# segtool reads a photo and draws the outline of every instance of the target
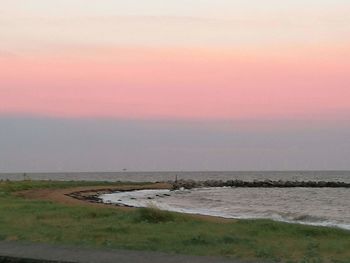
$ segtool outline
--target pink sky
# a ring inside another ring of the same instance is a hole
[[[176,48],[168,49],[136,48],[89,49],[77,51],[69,50],[60,55],[42,54],[34,56],[23,56],[4,57],[0,59],[1,84],[0,95],[1,100],[0,109],[1,114],[26,114],[70,117],[164,118],[209,119],[300,118],[342,118],[350,116],[350,75],[348,71],[350,64],[347,50],[323,50],[336,56],[319,56],[319,52],[312,52],[308,54],[306,50],[292,55],[286,50],[287,55],[271,54],[238,53],[230,50],[191,50]]]
[[[0,114],[38,115],[68,117],[105,117],[150,119],[155,118],[194,119],[313,119],[346,119],[350,117],[350,35],[350,20],[346,10],[350,11],[350,5],[342,1],[312,1],[307,5],[301,1],[288,2],[282,5],[272,0],[263,3],[254,0],[256,9],[242,1],[200,1],[200,6],[163,1],[161,6],[156,0],[137,6],[120,1],[92,1],[90,9],[82,0],[62,1],[49,4],[42,0],[33,0],[30,5],[26,1],[15,0],[4,4],[0,13]]]

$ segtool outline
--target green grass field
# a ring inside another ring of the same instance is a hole
[[[251,260],[279,262],[308,262],[312,263],[325,262],[350,262],[350,231],[331,228],[318,227],[281,223],[268,220],[240,220],[228,223],[211,222],[176,213],[172,213],[150,208],[131,211],[127,212],[116,209],[80,206],[68,206],[47,201],[25,199],[12,195],[15,191],[40,188],[62,188],[78,186],[103,185],[111,185],[111,183],[81,182],[40,182],[36,181],[10,182],[2,181],[0,185],[0,240],[21,240],[48,243],[95,247],[121,248],[139,250],[148,250],[187,254],[221,256]]]

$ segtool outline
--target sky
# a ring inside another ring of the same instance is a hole
[[[126,168],[133,170],[283,170],[306,169],[350,169],[350,86],[350,2],[343,0],[246,1],[240,0],[150,0],[146,1],[92,0],[0,0],[0,172],[35,171],[114,171]]]

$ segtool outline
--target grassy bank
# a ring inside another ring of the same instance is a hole
[[[141,250],[153,250],[186,254],[224,256],[245,259],[253,259],[289,262],[350,262],[350,232],[338,229],[298,225],[275,222],[268,220],[241,220],[228,223],[222,223],[206,221],[175,213],[165,212],[154,209],[141,209],[127,212],[116,209],[78,206],[68,206],[41,200],[30,200],[15,196],[13,193],[21,190],[47,188],[54,189],[81,186],[89,186],[97,184],[93,182],[26,182],[0,182],[0,240],[25,240],[29,241],[97,247],[123,248]],[[109,183],[97,183],[101,185],[112,185]]]

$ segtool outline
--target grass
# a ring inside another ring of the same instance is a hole
[[[109,182],[79,181],[35,181],[30,180],[18,181],[12,181],[6,180],[4,181],[0,181],[0,196],[2,195],[11,193],[19,191],[35,189],[61,189],[74,187],[87,186],[109,186],[130,185],[137,185],[141,183],[129,182]],[[145,184],[147,183],[142,183]]]
[[[175,221],[176,219],[175,213],[170,212],[168,211],[164,211],[160,210],[155,207],[150,207],[146,208],[139,208],[135,214],[135,221],[138,222],[143,222],[154,223],[158,224],[159,223],[163,223]]]
[[[350,231],[331,228],[308,226],[276,222],[269,220],[241,220],[230,223],[222,223],[202,220],[177,213],[162,211],[155,208],[146,208],[127,212],[116,209],[91,207],[69,206],[42,200],[31,200],[13,196],[14,191],[29,189],[46,188],[54,189],[77,186],[96,185],[96,182],[54,182],[24,181],[22,182],[0,182],[0,240],[24,240],[28,241],[94,247],[102,247],[161,251],[165,252],[200,255],[221,256],[251,260],[274,262],[290,262],[311,263],[328,262],[341,263],[350,262]],[[110,185],[110,183],[98,183],[98,185]]]

